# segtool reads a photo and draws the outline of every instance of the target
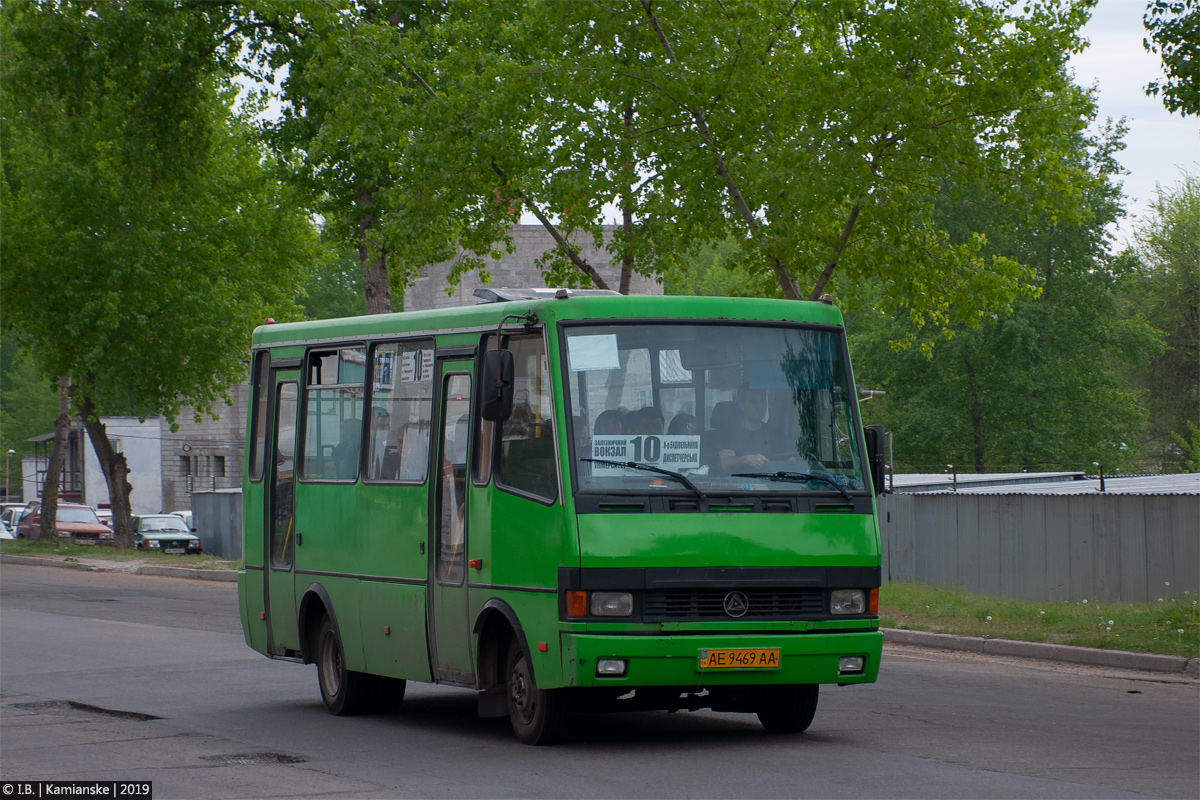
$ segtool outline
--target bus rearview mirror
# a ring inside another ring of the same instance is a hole
[[[481,394],[482,400],[481,415],[485,421],[506,421],[512,414],[514,395],[514,359],[511,351],[504,349],[489,349],[484,352],[481,385]]]
[[[865,441],[867,449],[870,474],[875,495],[880,495],[884,493],[885,487],[884,464],[885,466],[884,449],[885,434],[883,425],[869,425],[864,427]]]

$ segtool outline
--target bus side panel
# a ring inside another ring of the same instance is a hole
[[[430,681],[427,629],[427,590],[428,556],[425,549],[428,532],[428,484],[419,486],[405,485],[360,485],[357,490],[362,552],[359,569],[372,577],[399,579],[395,582],[363,580],[360,597],[361,616],[359,620],[367,671],[377,674],[420,681]]]
[[[262,570],[252,569],[239,571],[238,580],[239,603],[244,634],[247,645],[258,652],[267,654],[267,622],[258,616],[264,611],[264,593],[263,578],[264,574]]]
[[[431,681],[426,630],[426,601],[427,589],[424,584],[404,584],[362,580],[360,587],[360,618],[362,643],[367,671],[373,674],[426,682]]]
[[[419,486],[405,485],[369,485],[357,487],[356,517],[359,521],[362,554],[358,559],[359,570],[373,576],[423,581],[427,578],[428,558],[424,547],[428,534],[428,484]]]
[[[265,514],[263,504],[263,482],[255,484],[245,484],[242,495],[243,523],[242,555],[245,565],[249,567],[262,567],[264,563],[264,526]]]
[[[468,535],[469,559],[481,559],[481,570],[469,570],[471,618],[475,619],[488,599],[501,596],[516,612],[530,648],[536,679],[548,686],[561,685],[562,661],[557,651],[559,620],[557,589],[559,565],[579,563],[573,526],[568,526],[561,501],[550,506],[492,487],[473,488]],[[547,651],[538,651],[538,642],[547,642]],[[520,591],[515,589],[551,591]]]

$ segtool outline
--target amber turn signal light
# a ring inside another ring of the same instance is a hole
[[[587,616],[587,592],[583,591],[572,590],[566,592],[566,614],[568,618],[583,618]]]
[[[868,606],[870,614],[877,615],[879,610],[879,588],[873,588],[869,590]]]

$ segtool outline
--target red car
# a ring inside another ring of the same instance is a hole
[[[94,509],[86,505],[66,503],[59,503],[57,511],[56,527],[59,537],[72,539],[76,544],[113,544],[113,531],[101,523]],[[41,502],[32,502],[25,509],[16,527],[16,538],[31,538],[41,533]]]

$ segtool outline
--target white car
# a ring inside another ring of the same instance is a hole
[[[192,511],[188,510],[182,511],[173,511],[168,513],[182,518],[190,531],[195,532],[196,530]]]
[[[17,522],[21,511],[26,505],[25,503],[2,503],[0,506],[0,539],[15,539],[16,535],[15,531]]]

